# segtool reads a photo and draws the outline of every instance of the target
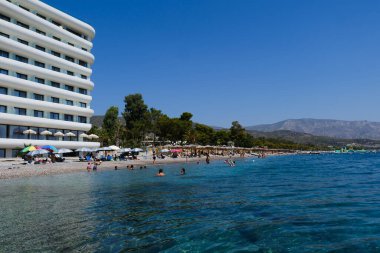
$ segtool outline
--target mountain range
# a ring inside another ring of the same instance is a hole
[[[290,119],[271,124],[267,124],[252,126],[244,127],[248,130],[251,130],[263,132],[267,132],[282,131],[282,130],[295,132],[300,133],[310,134],[316,136],[323,136],[335,138],[352,139],[365,139],[380,140],[380,122],[360,121],[349,121],[325,119]]]

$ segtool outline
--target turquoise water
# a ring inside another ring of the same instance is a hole
[[[81,173],[0,181],[0,252],[69,252],[73,251],[90,252],[380,252],[380,154],[343,154],[337,155],[272,157],[260,160],[239,160],[235,168],[228,167],[222,162],[213,161],[210,165],[186,165],[187,175],[179,176],[180,165],[163,166],[167,176],[162,178],[153,177],[157,167],[132,171],[123,170],[92,173]]]

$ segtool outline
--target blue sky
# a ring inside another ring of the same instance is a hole
[[[47,3],[92,25],[96,30],[93,52],[96,58],[93,77],[95,84],[93,107],[97,115],[104,113],[109,106],[116,105],[123,111],[123,96],[133,93],[142,93],[148,105],[160,109],[172,117],[184,111],[193,112],[195,121],[212,125],[227,126],[235,119],[246,125],[251,125],[274,122],[290,118],[321,118],[380,121],[380,1],[374,0],[227,0],[114,0],[103,1],[85,0],[43,0]]]

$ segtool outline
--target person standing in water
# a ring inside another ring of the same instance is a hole
[[[209,164],[210,162],[210,157],[208,153],[206,155],[206,163]]]
[[[185,168],[182,168],[180,172],[181,175],[185,175],[186,173]]]
[[[156,158],[156,153],[157,152],[153,151],[153,164],[155,164]]]
[[[90,172],[92,168],[90,161],[87,166],[87,171]]]

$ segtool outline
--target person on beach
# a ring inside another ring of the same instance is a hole
[[[163,173],[163,169],[159,169],[158,173],[155,175],[159,177],[165,176],[164,171]]]
[[[114,170],[118,170],[118,166],[116,166],[115,165]]]
[[[156,160],[156,154],[153,150],[153,164],[155,164]]]
[[[92,170],[95,171],[97,171],[97,163],[94,163]]]
[[[92,168],[90,161],[87,166],[87,171],[90,172]]]
[[[180,172],[181,175],[185,175],[186,173],[185,168],[182,168]]]

